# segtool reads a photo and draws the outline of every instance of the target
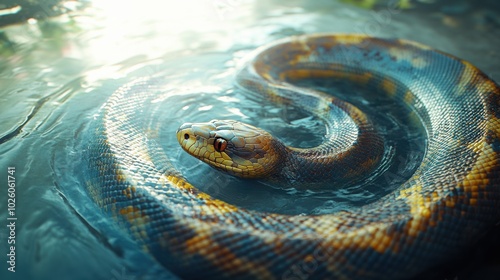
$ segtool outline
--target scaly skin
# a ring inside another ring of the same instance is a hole
[[[484,234],[500,217],[500,91],[497,85],[469,63],[419,44],[401,40],[381,39],[358,35],[314,35],[289,38],[262,48],[237,77],[237,84],[276,102],[303,104],[305,110],[320,116],[325,115],[317,110],[329,110],[336,107],[320,106],[310,94],[283,81],[296,78],[327,77],[343,78],[380,89],[389,96],[408,103],[422,120],[428,132],[428,146],[425,156],[413,176],[392,193],[370,204],[354,209],[326,215],[295,216],[249,211],[213,198],[189,184],[169,162],[168,157],[173,151],[165,151],[153,140],[145,136],[147,127],[140,122],[139,113],[156,95],[150,88],[155,80],[139,80],[124,86],[112,95],[96,124],[89,151],[88,188],[95,201],[115,218],[144,248],[169,269],[184,278],[242,279],[375,279],[408,278],[457,254]],[[348,108],[347,122],[354,114]]]

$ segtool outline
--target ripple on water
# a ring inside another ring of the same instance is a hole
[[[314,87],[345,99],[357,106],[371,117],[379,131],[386,140],[385,159],[378,172],[363,182],[349,186],[337,186],[333,182],[331,188],[314,191],[285,189],[269,186],[269,183],[236,178],[215,170],[184,152],[177,143],[175,132],[183,122],[204,122],[214,119],[233,119],[251,124],[265,129],[289,145],[300,147],[312,147],[322,143],[325,127],[321,120],[302,111],[299,107],[287,106],[271,103],[266,100],[248,96],[240,90],[233,88],[234,69],[229,67],[208,73],[202,69],[209,69],[216,59],[222,65],[221,60],[230,58],[211,54],[188,59],[196,61],[197,71],[190,70],[190,62],[176,64],[185,67],[185,75],[164,76],[164,86],[160,85],[158,98],[146,109],[144,118],[148,120],[148,135],[156,137],[173,163],[191,183],[214,197],[244,208],[260,211],[293,214],[315,214],[330,213],[370,203],[391,192],[411,176],[422,159],[425,151],[425,131],[420,123],[415,123],[410,116],[411,108],[402,103],[390,99],[381,93],[365,89],[339,81],[335,83],[319,81],[300,82],[303,86]],[[181,69],[175,73],[184,73]],[[198,75],[200,70],[205,75]]]

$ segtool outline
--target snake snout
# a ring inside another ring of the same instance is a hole
[[[213,131],[215,127],[212,123],[208,122],[209,123],[185,123],[180,126],[177,130],[176,135],[178,141],[182,148],[191,155],[198,158],[205,156],[204,150],[200,148],[213,144],[213,140],[210,139],[213,138]]]

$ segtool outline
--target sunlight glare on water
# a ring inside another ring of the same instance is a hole
[[[110,1],[96,1],[92,4],[99,12],[102,29],[97,40],[88,42],[87,50],[95,59],[105,62],[114,62],[129,58],[131,54],[140,53],[147,58],[156,58],[170,51],[190,49],[197,49],[202,48],[199,36],[204,37],[211,36],[217,38],[217,44],[222,45],[230,42],[223,40],[221,35],[233,26],[225,24],[229,13],[224,12],[214,3],[218,1],[200,1],[196,0],[182,1],[158,1],[150,0],[130,2],[126,4],[118,0]],[[245,1],[240,1],[237,9],[231,9],[230,13],[242,16],[242,11],[249,11],[247,7],[241,7]]]

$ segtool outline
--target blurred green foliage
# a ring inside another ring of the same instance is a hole
[[[378,5],[389,4],[393,5],[401,9],[408,9],[412,7],[411,2],[411,0],[340,0],[343,2],[351,4],[367,9],[372,9]]]
[[[0,0],[0,10],[8,10],[10,9],[14,12],[10,13],[0,14],[0,27],[3,26],[16,23],[23,22],[30,18],[39,19],[43,19],[49,17],[55,16],[61,14],[65,12],[65,10],[60,3],[65,2],[62,0]]]

